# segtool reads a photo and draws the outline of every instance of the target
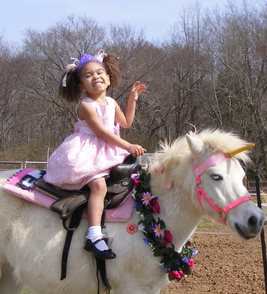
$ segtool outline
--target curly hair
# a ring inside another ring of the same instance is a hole
[[[74,102],[74,101],[78,102],[81,94],[82,93],[79,86],[80,80],[77,73],[77,67],[75,67],[68,72],[66,73],[66,71],[62,77],[61,82],[59,89],[59,95],[63,98],[69,102]],[[104,57],[103,62],[102,62],[105,68],[107,75],[109,75],[110,80],[110,84],[107,89],[107,91],[114,88],[119,85],[119,84],[121,80],[121,74],[118,67],[118,58],[113,54],[106,54]],[[67,73],[66,82],[66,87],[62,87],[62,81]]]

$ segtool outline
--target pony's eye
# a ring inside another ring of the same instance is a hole
[[[211,174],[211,178],[216,181],[222,180],[222,177],[221,176],[217,174],[213,174],[212,176]]]

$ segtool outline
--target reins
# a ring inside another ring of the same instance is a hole
[[[198,166],[195,163],[195,173],[197,189],[197,195],[198,201],[200,205],[204,212],[205,212],[201,202],[202,197],[202,195],[209,204],[219,215],[223,223],[226,225],[226,215],[228,211],[242,203],[248,201],[253,201],[252,197],[250,196],[245,196],[233,202],[222,209],[215,204],[213,202],[207,195],[204,190],[203,184],[202,184],[200,176],[210,167],[214,166],[220,162],[231,158],[232,157],[227,154],[223,153],[219,153],[210,157]]]

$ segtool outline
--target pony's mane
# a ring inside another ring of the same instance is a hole
[[[235,134],[231,132],[226,132],[219,130],[215,130],[207,129],[196,134],[203,142],[207,149],[214,153],[227,153],[231,152],[248,144],[248,142],[242,139]],[[177,138],[174,142],[170,144],[165,141],[160,144],[161,150],[157,151],[151,159],[151,166],[160,168],[162,166],[166,169],[173,161],[178,165],[182,158],[188,157],[191,153],[185,135]],[[244,151],[235,155],[235,158],[242,161],[246,164],[250,162],[250,158],[247,156],[248,151]]]

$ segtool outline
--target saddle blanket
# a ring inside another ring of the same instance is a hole
[[[27,168],[29,169],[23,169],[16,173],[7,180],[2,187],[3,190],[11,194],[45,208],[50,208],[51,204],[57,200],[43,193],[36,189],[34,185],[34,180],[38,179],[44,175],[46,171],[33,169]],[[124,203],[114,209],[110,209],[106,210],[106,214],[105,219],[106,222],[127,222],[131,217],[134,205],[134,199],[130,196]],[[82,217],[86,219],[87,217],[87,213],[86,209],[85,209]]]

